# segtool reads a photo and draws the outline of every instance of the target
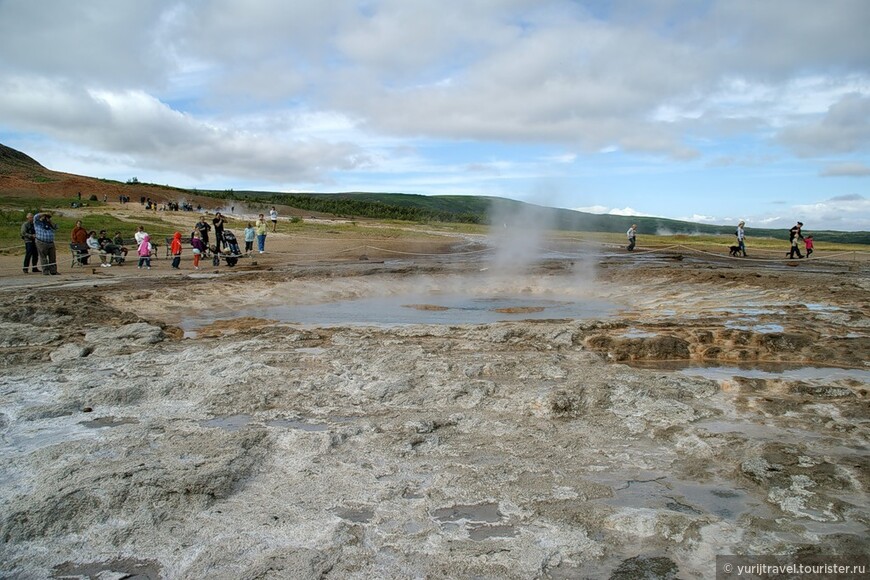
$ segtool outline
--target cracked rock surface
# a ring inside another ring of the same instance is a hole
[[[720,269],[685,261],[641,263],[602,259],[589,273],[569,261],[552,261],[510,281],[481,277],[479,263],[328,264],[212,277],[155,278],[74,290],[57,287],[8,294],[0,311],[4,371],[0,377],[0,570],[14,577],[277,578],[471,577],[492,578],[655,577],[705,578],[713,575],[716,554],[868,554],[869,308],[867,272]],[[373,297],[393,297],[398,309],[448,313],[446,323],[321,324],[294,320],[294,308]],[[523,303],[499,322],[469,323],[463,310],[438,305],[446,291],[540,299],[543,314]],[[593,299],[614,305],[599,316],[546,318],[549,303]],[[738,363],[755,365],[749,374],[703,372]],[[793,373],[765,370],[763,364],[788,362]],[[286,311],[259,310],[279,303]]]

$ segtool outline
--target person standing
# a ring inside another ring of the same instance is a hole
[[[195,231],[191,238],[191,242],[193,257],[193,261],[194,269],[199,270],[199,265],[201,257],[205,250],[205,247],[201,239],[198,231]]]
[[[636,243],[636,239],[637,225],[633,223],[626,233],[628,241],[627,251],[633,251],[635,247]]]
[[[205,220],[205,218],[201,216],[199,221],[195,224],[195,230],[200,234],[200,238],[206,249],[209,245],[209,234],[211,227]]]
[[[32,273],[38,273],[41,271],[37,268],[38,262],[38,253],[35,238],[34,217],[32,213],[26,213],[26,219],[20,228],[20,235],[25,244],[25,255],[23,265],[23,272],[28,274],[28,268],[32,267]]]
[[[134,238],[137,246],[141,244],[142,240],[147,234],[144,229],[144,226],[140,225],[137,230],[134,234]]]
[[[789,230],[791,247],[790,251],[786,254],[790,259],[794,258],[795,252],[799,258],[805,257],[801,254],[798,243],[798,240],[804,240],[801,230],[803,223],[799,221]]]
[[[182,251],[181,234],[180,232],[175,232],[173,239],[170,246],[170,251],[173,258],[171,266],[174,269],[179,269],[181,258]]]
[[[213,223],[215,234],[216,241],[216,245],[220,245],[222,247],[226,247],[223,237],[224,228],[226,223],[221,213],[219,211],[213,219]]]
[[[735,233],[737,238],[738,246],[738,251],[741,252],[743,257],[747,256],[745,245],[745,232],[744,228],[745,222],[741,220],[738,225]]]
[[[148,235],[145,235],[138,247],[137,253],[139,258],[138,267],[140,270],[144,265],[147,269],[151,270],[150,260],[151,254],[153,249]]]
[[[251,254],[253,250],[253,243],[256,237],[256,230],[252,222],[248,222],[247,226],[244,231],[245,251],[247,255]]]
[[[257,235],[258,249],[260,254],[264,253],[265,249],[265,242],[267,231],[267,225],[263,214],[259,214],[259,216],[255,226]]]
[[[58,226],[51,221],[51,213],[41,212],[34,215],[35,241],[43,275],[58,275],[56,258],[55,237],[55,232]]]
[[[272,223],[273,227],[273,233],[276,232],[277,225],[278,221],[278,212],[277,212],[275,207],[273,206],[270,211],[270,219]]]

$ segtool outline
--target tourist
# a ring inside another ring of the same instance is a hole
[[[181,241],[181,232],[175,232],[173,239],[170,246],[170,251],[173,258],[171,265],[172,269],[179,269],[180,264],[181,260],[182,246]]]
[[[86,246],[88,251],[92,253],[99,254],[101,262],[101,267],[111,267],[111,258],[107,264],[105,253],[101,251],[100,243],[96,231],[90,231],[86,240]],[[83,261],[83,265],[88,262]]]
[[[220,245],[222,247],[226,247],[223,239],[223,233],[225,225],[225,221],[221,213],[219,211],[212,220],[213,224],[215,233],[216,245]]]
[[[106,230],[101,230],[98,239],[97,237],[100,247],[100,251],[104,254],[109,265],[116,261],[119,265],[123,264],[125,259],[122,255],[121,246],[115,244],[113,239],[108,237]]]
[[[112,241],[115,246],[117,246],[118,250],[123,256],[124,260],[130,250],[124,245],[124,240],[122,236],[120,231],[116,231]]]
[[[35,240],[34,218],[32,213],[26,213],[26,219],[21,226],[20,233],[21,237],[25,244],[25,255],[23,265],[23,272],[28,274],[28,268],[32,267],[32,273],[38,273],[41,271],[37,268],[38,262],[38,253]]]
[[[636,241],[637,224],[633,224],[628,230],[626,234],[629,242],[627,248],[628,251],[632,251],[635,249]]]
[[[153,248],[150,242],[150,236],[146,235],[142,237],[142,241],[138,247],[137,253],[139,257],[138,268],[140,269],[144,266],[150,270],[151,268],[150,263],[151,255]]]
[[[203,244],[206,249],[209,244],[209,234],[211,227],[205,220],[205,218],[201,216],[199,221],[195,225],[195,231],[199,233]]]
[[[88,231],[83,227],[81,219],[75,222],[75,226],[71,233],[71,247],[77,255],[76,257],[80,264],[87,265],[89,258],[88,254],[89,254],[87,241],[88,237]]]
[[[259,217],[256,223],[256,229],[258,246],[258,250],[260,254],[264,253],[265,249],[265,243],[267,232],[267,227],[266,222],[264,218],[264,214],[259,214]]]
[[[191,241],[192,250],[193,256],[193,261],[194,269],[199,270],[199,265],[201,256],[205,250],[205,246],[201,239],[199,232],[195,231],[192,236]]]
[[[82,220],[75,221],[75,225],[71,233],[71,242],[75,244],[86,245],[86,241],[88,237],[88,232],[84,227],[83,229]]]
[[[51,213],[41,212],[34,215],[35,240],[43,275],[58,275],[56,258],[55,237],[55,232],[58,226],[51,221]]]
[[[745,243],[745,232],[744,228],[745,222],[741,220],[738,225],[735,234],[737,239],[738,245],[738,249],[742,254],[743,258],[747,256],[746,252]]]
[[[801,230],[803,223],[799,221],[789,231],[791,249],[786,255],[791,259],[793,259],[796,253],[799,259],[805,257],[801,254],[798,243],[798,240],[804,240]]]
[[[256,230],[252,222],[248,222],[247,226],[244,231],[245,251],[247,255],[251,254],[253,250],[253,243],[255,239],[256,235]]]
[[[270,219],[273,225],[273,233],[276,232],[277,225],[278,219],[278,212],[277,212],[275,207],[273,206],[270,211]]]
[[[813,236],[808,234],[804,240],[805,244],[806,256],[808,259],[813,252],[814,245],[813,240]]]
[[[140,225],[134,235],[134,238],[138,248],[142,241],[144,237],[148,235],[144,230],[144,226]]]

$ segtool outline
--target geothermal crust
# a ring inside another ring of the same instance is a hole
[[[868,377],[870,354],[867,271],[846,268],[770,269],[671,261],[603,260],[594,280],[571,261],[549,261],[520,277],[488,278],[475,263],[341,264],[89,284],[75,283],[7,292],[0,314],[3,356],[0,483],[0,569],[14,578],[140,576],[159,578],[627,577],[713,577],[716,554],[811,554],[868,556]],[[526,320],[521,307],[508,321],[485,324],[445,324],[330,326],[233,314],[254,303],[310,304],[375,295],[403,296],[422,287],[435,299],[407,306],[438,309],[437,292],[462,290],[571,300],[606,299],[616,308],[602,318]],[[669,369],[664,361],[707,361],[717,365],[784,361],[808,368],[826,364],[852,372],[707,378]],[[191,329],[187,320],[218,319]]]

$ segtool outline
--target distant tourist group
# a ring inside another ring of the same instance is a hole
[[[789,235],[790,251],[785,254],[792,260],[796,255],[799,259],[806,257],[800,252],[799,241],[804,241],[807,258],[813,253],[814,244],[812,235],[803,236],[802,231],[803,223],[799,221],[789,231]],[[745,228],[745,221],[741,220],[738,224],[735,232],[736,240],[736,244],[729,247],[729,255],[747,257],[745,241],[746,237]],[[634,251],[636,247],[637,233],[637,224],[632,224],[626,233],[628,242],[627,251]]]

